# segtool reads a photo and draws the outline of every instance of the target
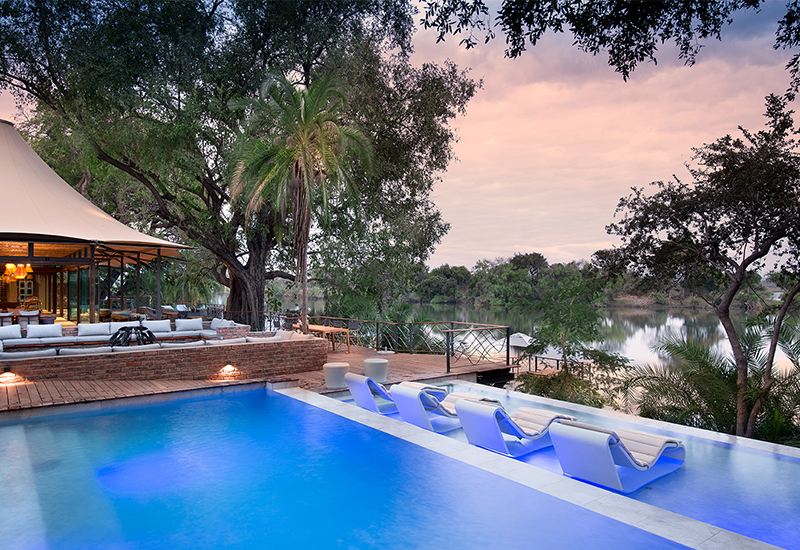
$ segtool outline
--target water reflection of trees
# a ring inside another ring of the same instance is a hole
[[[727,341],[715,313],[702,310],[655,310],[624,308],[604,310],[605,319],[600,330],[602,337],[601,347],[606,351],[618,353],[636,358],[637,353],[631,353],[631,347],[648,348],[644,352],[648,357],[665,362],[667,359],[658,355],[650,349],[661,337],[678,334],[709,347],[727,346]],[[532,334],[536,325],[535,313],[530,311],[510,310],[503,308],[478,308],[471,306],[444,304],[415,304],[414,308],[425,318],[432,321],[453,321],[488,324],[507,325],[511,327],[511,331]],[[737,321],[744,322],[743,316]],[[639,358],[643,354],[639,349]]]

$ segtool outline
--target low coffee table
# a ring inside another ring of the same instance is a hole
[[[111,336],[108,342],[108,346],[129,346],[133,343],[140,345],[151,344],[156,343],[156,338],[150,329],[142,326],[126,326],[119,329]]]

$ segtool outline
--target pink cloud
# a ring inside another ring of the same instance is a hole
[[[478,259],[510,256],[517,252],[542,252],[551,263],[591,258],[594,251],[616,243],[605,231],[620,198],[628,194],[631,186],[645,186],[651,181],[688,176],[684,164],[691,159],[691,150],[726,134],[736,134],[738,125],[757,130],[763,127],[764,96],[785,91],[789,78],[783,68],[789,54],[771,49],[771,36],[709,44],[693,67],[686,67],[666,47],[657,64],[641,65],[627,83],[606,64],[605,56],[591,56],[573,48],[565,35],[550,36],[515,60],[504,59],[501,39],[468,51],[458,48],[456,39],[437,44],[430,31],[420,31],[416,36],[413,63],[450,58],[462,67],[472,67],[471,76],[484,79],[484,87],[469,104],[467,115],[453,122],[460,139],[454,149],[460,161],[452,164],[437,187],[434,200],[452,226],[429,263],[432,267],[444,264],[473,266]]]

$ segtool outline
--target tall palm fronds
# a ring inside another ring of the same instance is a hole
[[[735,433],[736,426],[737,370],[733,358],[712,350],[708,346],[674,335],[663,338],[654,349],[670,358],[670,364],[655,366],[651,365],[636,367],[624,377],[621,386],[625,405],[630,409],[636,409],[643,416],[726,433]],[[782,338],[782,346],[794,365],[792,372],[778,375],[759,416],[755,436],[760,439],[789,443],[800,435],[800,379],[797,359],[800,355],[800,331],[787,328]],[[764,375],[767,359],[765,351],[766,337],[762,326],[750,326],[743,333],[741,344],[748,361],[749,376],[748,381],[747,402],[752,405],[762,392],[761,380]]]
[[[344,94],[329,75],[307,89],[294,85],[283,77],[272,77],[265,81],[258,100],[231,102],[231,107],[250,109],[249,123],[256,136],[248,144],[237,167],[231,190],[234,197],[243,196],[248,200],[246,212],[250,214],[269,204],[279,212],[281,220],[286,221],[290,212],[294,253],[297,264],[296,281],[302,283],[302,330],[307,333],[307,252],[312,220],[312,199],[319,195],[326,213],[331,187],[339,186],[349,191],[353,191],[353,180],[350,176],[348,161],[357,156],[365,169],[371,169],[372,153],[369,142],[362,133],[341,123],[339,115],[346,103]]]

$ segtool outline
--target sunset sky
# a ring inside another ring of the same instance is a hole
[[[764,128],[764,97],[770,93],[782,94],[788,86],[789,74],[784,69],[791,52],[772,50],[777,22],[785,10],[783,1],[768,1],[761,14],[738,15],[733,25],[724,29],[721,42],[707,41],[694,66],[685,68],[671,44],[661,47],[657,64],[640,65],[627,83],[608,64],[604,54],[593,57],[571,46],[572,35],[550,35],[515,60],[503,58],[504,37],[465,51],[454,37],[436,45],[434,32],[419,30],[414,39],[413,64],[451,59],[485,84],[468,106],[468,114],[454,121],[459,140],[454,149],[459,161],[452,164],[436,188],[434,201],[452,227],[428,263],[432,268],[445,263],[473,268],[475,261],[539,251],[552,263],[591,258],[592,253],[616,243],[603,229],[612,221],[617,202],[633,186],[644,186],[653,181],[688,176],[684,164],[691,159],[692,149],[730,133],[737,134],[739,125],[755,131]],[[14,106],[9,93],[0,93],[0,118],[13,120]]]

